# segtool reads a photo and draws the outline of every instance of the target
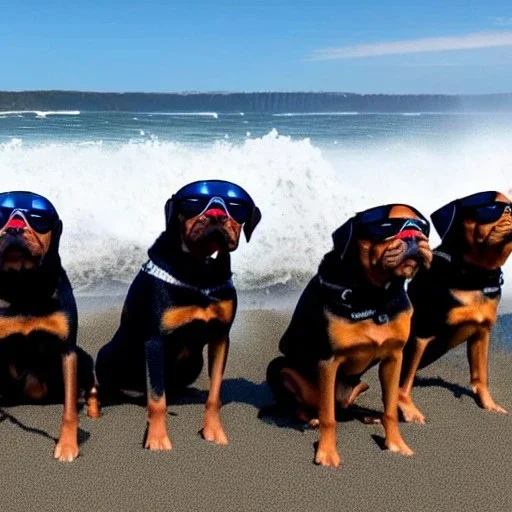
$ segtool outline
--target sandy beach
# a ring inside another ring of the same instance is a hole
[[[258,412],[273,401],[264,380],[267,363],[277,354],[277,343],[290,318],[290,311],[266,310],[244,310],[239,312],[232,331],[232,345],[222,392],[224,406],[221,414],[231,443],[226,448],[208,444],[199,437],[207,380],[204,374],[185,398],[168,406],[168,423],[174,450],[167,453],[151,453],[142,448],[146,410],[139,405],[127,404],[104,407],[102,419],[92,420],[80,413],[81,456],[72,464],[60,464],[51,458],[60,423],[61,405],[0,408],[1,468],[0,502],[2,510],[21,511],[201,510],[213,511],[268,510],[318,511],[335,510],[465,511],[510,510],[512,506],[509,469],[512,465],[512,417],[488,413],[478,408],[469,389],[464,346],[421,373],[414,393],[418,404],[427,416],[427,426],[401,424],[403,436],[416,453],[408,458],[381,450],[382,428],[378,425],[365,425],[351,418],[338,424],[338,442],[344,465],[338,471],[313,465],[314,447],[318,433],[269,414],[259,419]],[[99,309],[93,300],[79,300],[81,316],[78,343],[94,356],[118,325],[120,302],[104,298]],[[496,401],[512,412],[512,356],[505,347],[512,325],[512,315],[504,315],[496,329],[490,363],[491,387]],[[380,393],[375,368],[366,375],[372,389],[360,399],[360,406],[381,410]]]

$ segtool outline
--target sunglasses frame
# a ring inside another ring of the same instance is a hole
[[[354,223],[357,230],[369,233],[372,240],[382,240],[398,235],[403,229],[407,222],[420,224],[417,227],[419,232],[423,234],[428,238],[430,234],[430,223],[417,209],[409,205],[400,203],[395,203],[374,207],[356,214]],[[385,223],[394,223],[394,221],[403,221],[400,229],[393,234],[380,237],[371,232],[371,226],[381,226]],[[408,208],[416,214],[417,218],[401,217],[389,218],[388,216],[391,209],[396,206],[403,206]]]
[[[46,234],[54,229],[59,220],[58,214],[55,208],[51,202],[41,195],[25,191],[13,191],[9,192],[0,193],[0,222],[2,229],[18,211],[31,228],[39,234]],[[44,208],[27,208],[29,202],[35,200],[40,201]],[[34,216],[44,221],[43,226],[34,221]],[[8,206],[3,205],[2,202],[10,202]]]
[[[205,213],[211,205],[217,203],[226,211],[227,215],[241,225],[248,221],[251,216],[253,205],[242,199],[228,197],[216,196],[211,197],[207,196],[192,195],[188,197],[182,197],[176,200],[177,205],[176,207],[177,211],[187,218],[189,219]],[[244,213],[243,218],[229,209],[230,204],[231,203],[232,209],[234,204],[238,205],[244,208]],[[191,210],[187,212],[183,207],[188,201],[190,205],[194,205],[193,200],[197,200],[197,208],[193,211]]]

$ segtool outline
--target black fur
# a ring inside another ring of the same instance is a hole
[[[169,333],[162,332],[161,323],[164,312],[173,306],[196,306],[205,307],[217,301],[233,300],[233,313],[236,309],[236,291],[231,283],[230,254],[221,254],[216,258],[199,258],[183,251],[177,227],[171,219],[167,230],[162,233],[148,252],[151,261],[186,286],[169,283],[145,272],[141,269],[130,287],[124,306],[119,328],[111,341],[100,349],[96,364],[96,374],[103,393],[115,396],[122,390],[146,391],[146,361],[148,365],[151,391],[156,396],[161,396],[164,389],[167,395],[174,394],[197,379],[203,365],[203,348],[209,341],[218,339],[229,332],[232,323],[224,324],[214,319],[209,322],[195,320]],[[200,290],[213,290],[208,295]]]
[[[450,293],[450,289],[482,291],[487,298],[500,298],[503,281],[502,271],[498,269],[494,270],[487,270],[464,261],[462,255],[462,246],[455,250],[451,244],[443,244],[433,251],[433,260],[430,270],[421,269],[409,286],[408,293],[414,309],[411,325],[411,336],[403,350],[402,379],[405,378],[405,373],[410,366],[410,361],[414,353],[413,337],[425,338],[436,337],[427,346],[418,368],[424,368],[438,359],[448,351],[448,344],[455,329],[447,324],[448,315],[451,309],[461,305]]]
[[[398,278],[393,280],[387,288],[373,286],[367,279],[356,252],[350,243],[351,238],[347,223],[334,233],[335,249],[324,256],[317,273],[309,283],[299,299],[290,324],[280,341],[279,348],[284,357],[270,363],[268,373],[269,383],[277,400],[284,395],[280,379],[271,379],[276,376],[275,368],[280,367],[287,361],[286,365],[296,369],[311,382],[317,382],[318,361],[328,359],[334,354],[328,337],[328,321],[325,316],[325,310],[354,322],[371,318],[378,324],[390,321],[400,313],[411,308],[404,285],[404,279]],[[348,383],[354,384],[359,381],[360,375],[338,376]]]
[[[64,353],[76,351],[78,359],[78,390],[88,390],[94,382],[92,357],[76,346],[77,328],[77,309],[70,282],[61,264],[58,249],[62,225],[60,221],[52,232],[52,240],[48,251],[37,268],[29,270],[15,271],[0,271],[0,299],[10,305],[0,308],[0,317],[6,318],[17,317],[43,317],[62,311],[67,319],[69,327],[68,337],[64,340],[53,334],[38,330],[25,335],[21,333],[12,334],[0,339],[0,395],[5,401],[18,403],[26,400],[23,391],[27,378],[34,377],[48,386],[48,393],[42,401],[63,401],[64,389],[62,370],[62,357]],[[15,368],[18,378],[13,378],[10,371],[10,366]]]

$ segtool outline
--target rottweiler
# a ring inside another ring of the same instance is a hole
[[[165,205],[166,228],[148,251],[149,259],[142,267],[129,289],[123,310],[119,328],[111,341],[100,350],[96,365],[100,396],[115,396],[124,391],[147,391],[148,425],[144,447],[151,450],[168,450],[172,448],[166,425],[166,396],[175,396],[199,376],[203,365],[203,348],[208,345],[208,366],[210,381],[202,432],[203,438],[218,444],[227,444],[228,440],[220,420],[220,388],[229,348],[229,333],[237,307],[237,295],[231,279],[230,253],[237,248],[242,228],[248,242],[262,215],[248,193],[238,185],[222,180],[205,180],[186,185],[170,198]]]
[[[79,455],[77,398],[80,390],[89,390],[94,382],[92,358],[76,346],[77,324],[77,308],[70,283],[61,263],[58,250],[62,227],[62,223],[55,208],[46,198],[32,192],[14,191],[0,194],[0,393],[5,403],[41,403],[64,402],[64,407],[60,435],[54,451],[54,458],[63,461],[72,461]]]
[[[488,385],[488,356],[491,328],[495,324],[503,280],[501,269],[512,251],[512,205],[510,199],[497,191],[486,191],[452,201],[432,214],[431,219],[442,241],[434,251],[433,263],[429,270],[421,270],[409,288],[409,294],[414,307],[410,338],[405,347],[399,399],[399,406],[405,421],[425,424],[425,417],[412,401],[412,388],[417,370],[426,367],[453,348],[467,341],[467,355],[469,363],[471,386],[482,408],[501,413],[506,413],[505,409],[497,404],[491,396]]]
[[[279,348],[284,355],[273,360],[267,370],[267,380],[278,403],[293,409],[298,418],[320,427],[319,442],[315,458],[317,464],[337,467],[342,463],[336,447],[336,406],[343,408],[350,406],[359,394],[368,388],[360,379],[361,375],[371,367],[380,363],[379,370],[384,406],[385,445],[388,449],[408,455],[413,453],[399,433],[397,402],[402,349],[408,339],[412,309],[406,291],[406,282],[412,278],[420,266],[429,267],[432,257],[428,242],[430,224],[414,207],[401,204],[387,204],[358,213],[333,233],[334,249],[325,255],[316,274],[303,292],[288,328],[280,341]],[[313,416],[318,410],[318,420]]]

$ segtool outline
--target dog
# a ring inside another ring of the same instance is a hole
[[[54,450],[54,459],[71,462],[79,455],[77,397],[79,390],[89,390],[94,382],[92,358],[76,346],[77,326],[77,309],[71,286],[60,260],[58,250],[62,227],[62,223],[54,206],[44,197],[31,192],[15,191],[0,194],[0,394],[8,404],[23,402],[45,403],[65,400],[59,439]],[[95,414],[91,409],[90,416]]]
[[[426,423],[425,417],[412,400],[412,388],[417,370],[428,366],[450,350],[466,341],[472,389],[482,408],[500,413],[506,413],[505,409],[496,403],[490,393],[488,385],[488,356],[491,328],[495,324],[503,279],[501,268],[512,251],[512,202],[504,195],[494,190],[475,194],[453,201],[431,214],[432,223],[442,239],[441,245],[434,250],[433,264],[429,270],[422,270],[409,287],[409,294],[414,307],[410,338],[405,347],[401,378],[399,407],[406,422]]]
[[[229,442],[220,420],[220,390],[229,347],[229,333],[237,309],[237,295],[231,279],[230,253],[237,248],[242,228],[248,242],[261,217],[261,212],[247,192],[237,185],[226,181],[209,180],[196,182],[185,186],[169,199],[165,206],[166,229],[148,251],[149,259],[142,267],[129,289],[123,310],[119,328],[111,341],[100,350],[96,365],[96,372],[100,395],[113,397],[123,391],[147,391],[148,424],[144,446],[150,450],[171,450],[172,444],[167,432],[166,417],[166,396],[175,395],[196,380],[202,369],[204,346],[208,345],[208,367],[210,378],[210,388],[206,403],[202,434],[205,440],[224,445]]]
[[[342,463],[336,447],[336,427],[335,412],[336,404],[343,408],[349,407],[368,386],[360,380],[361,375],[371,367],[378,364],[384,404],[383,422],[386,448],[409,456],[413,453],[401,436],[398,425],[397,401],[402,349],[408,339],[412,310],[405,288],[406,281],[412,278],[421,266],[428,267],[433,257],[428,244],[429,222],[415,209],[409,205],[389,204],[358,213],[333,233],[334,249],[325,255],[316,274],[301,295],[290,324],[279,343],[280,350],[284,355],[273,360],[267,368],[267,380],[278,403],[294,410],[298,418],[320,428],[315,464],[338,467]],[[311,411],[318,412],[318,420],[310,415]]]

